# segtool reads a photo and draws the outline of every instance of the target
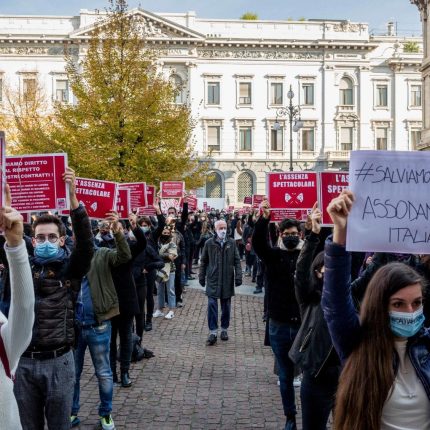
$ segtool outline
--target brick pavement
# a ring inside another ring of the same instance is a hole
[[[273,360],[270,348],[263,347],[264,325],[262,318],[263,298],[250,295],[238,295],[233,299],[232,312],[232,323],[229,331],[230,341],[224,342],[218,341],[217,345],[212,347],[204,346],[208,331],[206,321],[206,297],[196,281],[192,281],[195,288],[187,289],[184,308],[178,309],[173,320],[154,319],[154,331],[144,334],[144,345],[155,352],[156,357],[133,364],[130,375],[134,383],[131,388],[115,387],[113,415],[117,429],[161,429],[205,429],[283,429],[284,421],[277,378],[273,373]],[[81,430],[97,428],[98,422],[97,416],[98,394],[97,382],[87,353],[87,358],[81,382]],[[251,293],[255,284],[247,286]]]

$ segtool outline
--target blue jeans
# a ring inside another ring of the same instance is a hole
[[[78,330],[77,346],[75,352],[75,369],[76,375],[73,398],[72,415],[77,415],[80,408],[79,400],[80,392],[80,379],[82,372],[86,348],[88,346],[95,371],[98,380],[100,401],[99,412],[100,417],[110,414],[112,409],[113,387],[113,380],[109,357],[110,352],[111,330],[111,323],[108,321],[98,327],[90,328],[83,328]]]
[[[299,327],[270,319],[269,322],[269,331],[270,343],[278,364],[279,370],[280,389],[284,412],[285,416],[289,415],[296,414],[295,396],[295,392],[293,384],[294,378],[294,364],[290,359],[288,354],[293,344],[295,338],[298,332]]]
[[[168,305],[170,309],[174,309],[176,306],[175,282],[175,281],[175,272],[169,274],[169,281],[157,284],[157,288],[158,306],[159,310],[163,309],[165,304],[165,288],[167,288],[168,301]]]
[[[208,297],[208,325],[210,331],[214,331],[218,329],[218,299],[213,297]],[[231,305],[231,298],[226,299],[220,299],[221,305],[221,330],[227,330],[229,326],[230,319]]]

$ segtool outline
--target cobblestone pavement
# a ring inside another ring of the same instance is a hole
[[[130,388],[116,387],[114,393],[113,416],[117,430],[128,429],[150,430],[187,429],[283,429],[284,420],[277,378],[273,373],[273,358],[270,348],[263,346],[265,324],[262,320],[263,298],[261,294],[257,296],[251,295],[255,284],[242,286],[240,295],[235,296],[232,303],[232,318],[229,332],[230,340],[226,342],[220,341],[213,347],[205,346],[208,331],[206,320],[206,297],[196,281],[192,281],[184,297],[184,307],[176,311],[174,320],[154,319],[154,331],[144,334],[144,345],[156,354],[154,358],[133,364],[130,374],[134,385]],[[97,408],[99,396],[96,378],[88,354],[81,382],[81,430],[98,428]]]

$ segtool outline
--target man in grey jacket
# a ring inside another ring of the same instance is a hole
[[[206,287],[206,294],[208,297],[208,316],[209,336],[207,341],[207,345],[213,345],[217,342],[218,326],[218,299],[220,299],[221,305],[221,340],[228,340],[228,329],[230,320],[231,298],[235,293],[233,287],[242,285],[242,272],[239,253],[234,240],[227,237],[227,225],[225,221],[221,220],[215,223],[216,236],[208,240],[205,244],[202,254],[199,275],[199,281],[202,287]]]

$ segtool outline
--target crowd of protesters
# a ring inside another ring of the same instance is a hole
[[[254,294],[264,293],[265,344],[272,348],[279,380],[280,394],[286,420],[284,430],[297,430],[294,376],[302,372],[300,393],[303,430],[326,430],[329,414],[333,414],[335,428],[349,430],[430,429],[430,338],[424,320],[429,310],[424,306],[425,287],[430,278],[430,257],[426,255],[345,252],[346,223],[355,198],[350,191],[344,191],[327,207],[334,229],[321,228],[321,209],[315,204],[305,223],[290,219],[272,223],[269,203],[264,200],[259,209],[243,215],[218,210],[190,211],[186,202],[179,212],[172,207],[162,214],[159,199],[155,199],[156,216],[138,216],[132,213],[127,220],[120,220],[116,212],[109,212],[103,220],[92,221],[76,198],[74,172],[68,168],[64,176],[70,190],[70,218],[41,213],[30,225],[24,225],[20,214],[10,207],[10,195],[0,213],[1,242],[0,261],[2,272],[0,294],[0,382],[2,389],[0,400],[0,429],[43,430],[46,424],[50,430],[64,430],[80,424],[80,382],[85,354],[88,348],[98,382],[100,401],[98,413],[102,430],[113,430],[112,405],[114,383],[128,389],[134,382],[129,368],[131,361],[152,358],[154,353],[143,346],[144,332],[153,330],[152,318],[163,318],[174,323],[176,309],[186,306],[185,293],[189,281],[197,278],[207,295],[208,347],[216,344],[219,332],[219,304],[221,309],[220,340],[228,341],[232,298],[246,275],[255,286]]]

